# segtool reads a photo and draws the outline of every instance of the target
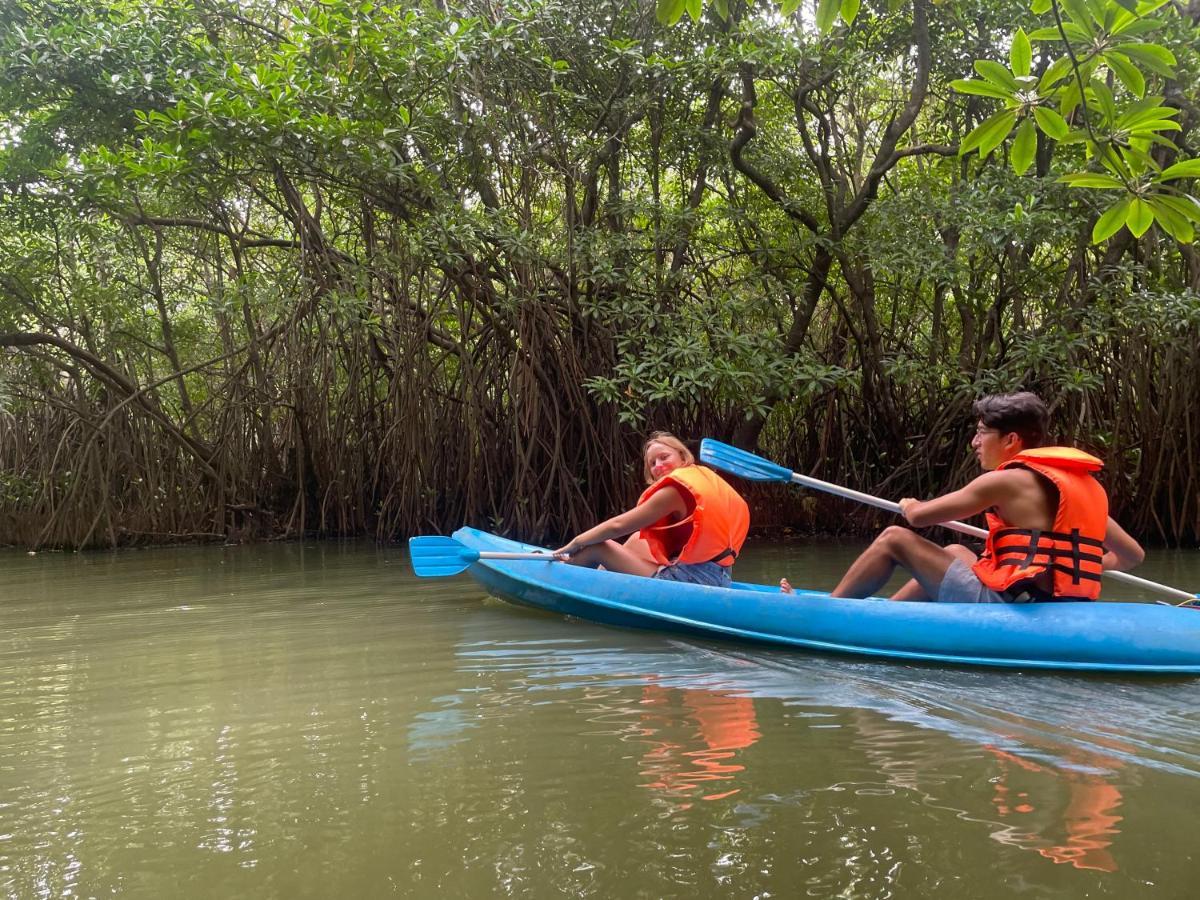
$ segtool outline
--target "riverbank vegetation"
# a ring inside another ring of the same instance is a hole
[[[401,4],[188,0],[13,0],[0,13],[0,544],[84,546],[183,540],[445,532],[465,522],[532,539],[561,537],[628,505],[638,488],[640,434],[654,428],[730,440],[827,480],[890,497],[933,495],[969,477],[970,402],[982,392],[1028,387],[1053,400],[1060,438],[1101,453],[1116,515],[1143,539],[1183,545],[1200,541],[1200,268],[1193,168],[1200,112],[1200,2],[873,0],[842,3],[656,3],[652,0],[442,0]],[[760,520],[828,530],[874,525],[843,503],[769,488]]]

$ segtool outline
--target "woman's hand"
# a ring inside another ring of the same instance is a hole
[[[582,550],[584,545],[579,542],[577,538],[555,551],[551,554],[557,559],[565,561],[577,554]]]

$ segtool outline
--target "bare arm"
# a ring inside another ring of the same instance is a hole
[[[1113,570],[1124,571],[1137,566],[1144,560],[1145,554],[1143,548],[1114,520],[1109,516],[1104,540],[1105,546],[1105,552],[1103,558],[1103,570]]]
[[[899,504],[906,519],[915,527],[925,527],[975,515],[994,506],[1012,494],[1012,472],[997,471],[982,474],[961,489],[928,501],[902,500]]]
[[[677,489],[660,489],[645,503],[611,518],[576,536],[571,542],[555,551],[555,555],[561,554],[570,555],[577,553],[584,547],[626,535],[652,524],[673,513],[683,516],[687,514],[686,504]]]

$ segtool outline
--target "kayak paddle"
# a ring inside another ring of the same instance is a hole
[[[463,572],[473,563],[480,559],[505,559],[554,561],[555,557],[547,552],[516,552],[478,551],[468,547],[454,538],[442,536],[417,536],[409,539],[410,560],[416,575],[422,577],[437,577],[453,575]]]
[[[748,452],[712,439],[702,439],[700,450],[700,461],[748,480],[791,482],[899,514],[901,509],[897,503],[800,474]],[[1107,577],[1144,588],[1166,592],[1194,604],[1200,595],[1195,594],[1115,570],[1110,570],[1103,573]],[[938,523],[948,529],[979,538],[987,537],[987,530],[958,521]]]

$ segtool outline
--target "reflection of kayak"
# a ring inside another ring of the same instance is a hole
[[[1009,604],[912,603],[830,598],[826,593],[802,590],[786,596],[773,587],[740,583],[724,588],[669,582],[542,561],[481,559],[471,565],[468,572],[493,594],[506,600],[611,625],[655,629],[812,649],[899,659],[991,666],[1092,671],[1200,674],[1200,611],[1155,604],[1113,602]],[[513,552],[541,549],[463,527],[453,537],[472,550]]]

